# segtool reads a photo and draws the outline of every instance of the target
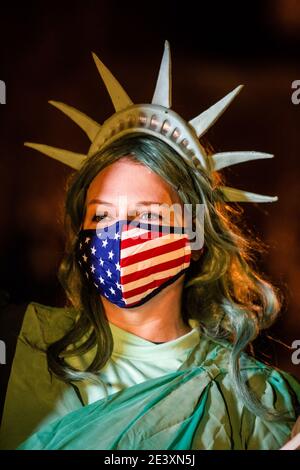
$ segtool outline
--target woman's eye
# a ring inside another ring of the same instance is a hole
[[[162,218],[161,214],[154,213],[148,212],[143,214],[139,217],[141,218],[145,218],[142,216],[146,216],[145,219],[148,220],[162,220]]]
[[[149,221],[150,220],[162,220],[162,216],[160,214],[148,212],[146,213],[144,213],[138,216],[141,219]],[[98,223],[104,220],[104,219],[109,220],[109,217],[107,213],[99,215],[95,214],[92,219],[93,222]]]
[[[103,219],[107,217],[107,214],[103,214],[105,215],[94,215],[92,219],[92,221],[98,223],[102,221]]]

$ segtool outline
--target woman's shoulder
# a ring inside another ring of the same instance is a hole
[[[293,375],[274,366],[263,362],[245,352],[241,353],[239,360],[240,380],[234,379],[232,372],[236,366],[233,360],[234,355],[233,346],[230,342],[223,340],[216,340],[204,335],[202,339],[202,347],[205,353],[197,364],[206,371],[210,377],[208,392],[210,411],[216,421],[221,422],[229,422],[231,431],[227,433],[232,436],[238,448],[249,449],[279,449],[289,438],[294,423],[300,411],[300,383]],[[247,408],[242,382],[245,384],[252,398],[271,412],[281,412],[284,416],[281,421],[265,420],[258,412],[258,407],[255,412]],[[199,448],[202,448],[201,434],[205,432],[206,420],[199,426]]]
[[[229,366],[230,368],[231,359],[235,354],[233,343],[226,339],[217,339],[203,333],[200,334],[200,345],[201,341],[206,345],[201,349],[205,349],[205,364],[214,363],[224,372],[228,372]],[[240,370],[260,370],[267,374],[276,370],[280,372],[285,372],[276,366],[261,360],[245,351],[242,351],[239,357]]]
[[[33,301],[28,304],[25,313],[19,337],[20,340],[41,349],[45,349],[50,344],[63,337],[73,326],[79,312],[73,307],[59,307],[46,305]]]
[[[288,408],[293,407],[298,408],[298,413],[300,412],[299,408],[300,404],[300,382],[292,373],[285,371],[274,365],[263,362],[255,357],[250,355],[246,352],[242,352],[238,362],[242,379],[246,381],[249,386],[261,399],[266,400],[272,399],[272,405],[277,401],[277,405],[282,404],[283,408]],[[206,352],[204,360],[202,363],[203,367],[215,370],[214,375],[221,386],[232,389],[232,375],[230,372],[233,367],[233,346],[229,341],[223,340],[215,340],[212,338],[205,336],[203,338],[206,343]]]

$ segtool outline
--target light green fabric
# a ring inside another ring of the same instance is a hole
[[[101,377],[108,385],[109,395],[105,400],[103,387],[82,382],[74,387],[51,377],[46,366],[45,350],[47,345],[62,335],[70,327],[77,313],[70,309],[57,309],[33,303],[28,307],[20,334],[7,394],[1,431],[1,448],[15,448],[26,439],[19,449],[171,449],[279,449],[289,437],[293,424],[264,422],[259,418],[251,414],[234,394],[228,372],[230,344],[212,341],[205,337],[194,324],[190,333],[167,343],[157,345],[111,325],[115,346],[111,359],[101,372]],[[294,406],[300,403],[300,385],[291,375],[270,368],[244,354],[241,362],[243,373],[247,375],[251,386],[266,405],[289,411],[295,419]],[[72,364],[83,369],[92,358],[94,351],[73,360]],[[38,345],[41,351],[37,351],[32,345]]]
[[[109,394],[115,393],[151,378],[155,378],[177,370],[187,357],[189,352],[199,344],[200,338],[196,322],[191,321],[191,327],[194,326],[192,331],[176,339],[163,344],[158,345],[128,332],[111,323],[110,326],[114,342],[114,346],[111,358],[101,371],[101,378],[105,383],[108,389]],[[105,396],[104,387],[98,384],[94,385],[86,381],[76,382],[84,404],[89,404]],[[91,351],[83,355],[70,358],[67,359],[68,363],[74,367],[81,370],[85,370],[92,361],[94,357],[95,351]]]

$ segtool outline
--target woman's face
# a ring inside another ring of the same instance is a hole
[[[158,175],[145,166],[136,162],[125,156],[123,158],[110,165],[98,173],[89,186],[86,199],[86,211],[82,229],[93,229],[107,226],[112,224],[119,220],[136,220],[144,222],[152,222],[153,224],[172,225],[183,225],[183,205],[176,191]]]

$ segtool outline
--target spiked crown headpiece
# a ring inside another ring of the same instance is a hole
[[[24,144],[73,168],[78,170],[87,159],[96,152],[123,136],[135,132],[149,134],[157,137],[175,149],[188,164],[197,168],[201,167],[211,171],[217,171],[229,166],[246,161],[259,159],[272,158],[272,154],[250,151],[224,152],[207,155],[199,140],[221,115],[240,91],[242,86],[237,87],[214,105],[194,118],[187,122],[171,109],[171,63],[169,42],[165,40],[165,46],[155,90],[151,104],[134,104],[117,80],[94,53],[93,56],[98,70],[106,86],[116,111],[102,126],[86,115],[73,107],[57,101],[48,102],[63,112],[84,130],[91,142],[89,152],[85,155],[46,145],[28,142]],[[226,201],[239,202],[272,202],[278,200],[276,196],[267,196],[225,186],[218,187],[222,192]]]

